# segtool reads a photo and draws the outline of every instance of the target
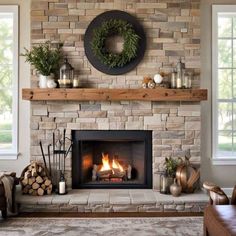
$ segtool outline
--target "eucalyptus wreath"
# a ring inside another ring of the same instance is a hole
[[[111,20],[104,21],[100,27],[94,29],[93,34],[93,38],[91,44],[94,55],[100,60],[100,62],[112,68],[117,67],[122,67],[128,63],[137,56],[138,46],[139,41],[140,37],[136,33],[132,25],[126,21],[114,19],[109,19]],[[108,37],[114,36],[115,35],[122,36],[124,40],[123,49],[121,53],[113,53],[108,51],[105,44]]]

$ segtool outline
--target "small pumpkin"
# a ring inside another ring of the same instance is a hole
[[[185,161],[181,160],[182,163],[177,167],[176,174],[176,178],[179,185],[181,185],[182,189],[182,192],[189,193],[193,193],[195,190],[197,186],[197,183],[200,177],[200,172],[199,168],[198,170],[190,164],[190,160],[189,162],[190,157],[185,156]]]

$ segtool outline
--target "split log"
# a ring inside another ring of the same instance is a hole
[[[46,179],[44,183],[45,185],[46,186],[52,185],[51,184],[51,180],[47,179]]]
[[[41,186],[39,184],[35,182],[35,183],[32,184],[32,189],[36,190]]]
[[[26,179],[24,178],[21,182],[23,186],[26,186],[28,183],[28,179]]]
[[[47,190],[47,195],[51,195],[52,191],[52,189],[47,189],[46,192]]]
[[[28,180],[29,185],[31,185],[36,181],[35,177],[30,177]]]
[[[44,190],[42,188],[38,188],[37,192],[39,196],[43,196],[44,194]]]
[[[39,175],[36,179],[36,181],[39,185],[40,184],[44,182],[42,177],[40,176]]]

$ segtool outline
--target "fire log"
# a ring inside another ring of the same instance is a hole
[[[111,177],[114,178],[122,178],[126,176],[126,172],[124,171],[119,170],[121,169],[112,168],[112,173]]]

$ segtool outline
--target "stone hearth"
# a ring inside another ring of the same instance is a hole
[[[120,190],[113,189],[111,190],[72,190],[66,195],[61,196],[57,195],[45,196],[39,197],[24,195],[23,196],[19,190],[16,198],[20,212],[202,212],[208,201],[208,196],[202,190],[193,194],[183,194],[179,197],[174,197],[170,195],[165,195],[161,194],[157,191],[149,190],[142,190],[132,189]]]

